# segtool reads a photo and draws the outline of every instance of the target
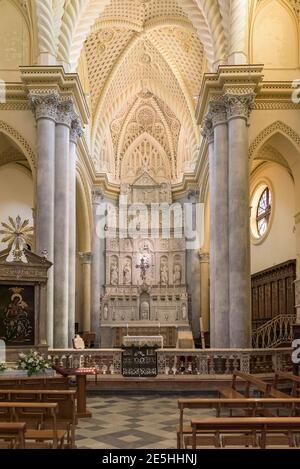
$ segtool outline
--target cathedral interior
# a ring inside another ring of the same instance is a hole
[[[300,337],[300,0],[0,0],[0,340],[6,347],[7,361],[13,363],[20,352],[48,353],[57,368],[95,370],[101,375],[99,390],[131,389],[129,377],[150,379],[141,389],[191,391],[206,376],[207,390],[212,390],[212,377],[221,375],[230,381],[233,372],[254,374],[287,373],[296,367],[293,354]],[[141,435],[132,435],[132,441],[118,434],[111,448],[134,447]],[[83,425],[81,438],[89,440],[81,447],[107,447],[107,442],[86,434]],[[147,447],[174,444],[163,432],[154,443],[148,434]],[[139,347],[145,354],[136,367],[130,354]]]

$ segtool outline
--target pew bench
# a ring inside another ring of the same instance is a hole
[[[276,390],[280,381],[290,381],[292,384],[291,396],[295,397],[299,397],[300,395],[300,376],[285,372],[277,371],[275,374],[274,378],[273,387]]]
[[[75,448],[75,433],[77,421],[76,414],[76,391],[63,389],[59,390],[31,389],[0,389],[0,401],[27,402],[53,402],[58,404],[58,409],[56,419],[57,429],[68,431],[66,439],[68,447]],[[42,423],[43,429],[51,429],[52,421],[45,417]]]
[[[58,410],[58,403],[16,402],[0,402],[0,421],[19,422],[24,422],[28,425],[25,434],[26,449],[27,447],[58,448],[63,448],[66,434],[66,430],[57,429],[56,414]],[[42,429],[41,427],[45,418],[48,418],[51,422],[51,429]],[[36,442],[33,444],[29,443],[29,447],[27,443],[32,441]],[[29,425],[32,428],[28,428]]]
[[[232,411],[236,410],[243,413],[247,416],[263,416],[271,417],[278,416],[279,410],[284,410],[285,414],[289,416],[294,416],[300,414],[300,398],[286,398],[282,399],[266,398],[247,398],[243,397],[239,399],[214,398],[210,399],[206,398],[182,398],[178,400],[179,418],[179,423],[176,428],[177,440],[177,449],[183,448],[183,441],[192,436],[192,429],[190,423],[184,422],[184,411],[187,409],[203,409],[216,411],[215,412],[216,417],[220,417],[224,411],[230,412],[232,416]]]
[[[197,449],[197,444],[202,437],[198,435],[204,433],[208,436],[215,436],[218,440],[217,447],[225,446],[232,443],[233,440],[228,437],[232,436],[235,437],[235,443],[239,446],[247,447],[249,445],[263,449],[274,444],[273,440],[269,440],[270,435],[272,439],[274,432],[276,437],[275,445],[291,447],[299,446],[300,418],[296,417],[291,418],[287,417],[238,417],[234,418],[222,418],[194,419],[191,421],[192,433],[192,449]],[[186,441],[186,445],[190,445],[190,438]],[[282,432],[282,436],[278,435]],[[240,439],[236,438],[240,435]]]
[[[0,449],[25,449],[25,438],[26,422],[0,422]]]

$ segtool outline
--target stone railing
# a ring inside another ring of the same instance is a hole
[[[254,374],[263,373],[269,373],[280,370],[289,372],[292,368],[291,356],[292,352],[292,348],[278,348],[270,349],[208,349],[204,350],[198,349],[157,349],[158,375],[228,375],[232,374],[233,370],[239,370],[245,372]],[[122,349],[96,349],[74,350],[73,349],[61,350],[49,350],[49,352],[54,363],[63,367],[70,368],[74,368],[82,366],[94,366],[98,368],[100,374],[107,375],[122,375]]]
[[[258,348],[265,348],[276,347],[282,344],[290,344],[293,339],[293,325],[296,319],[295,315],[278,315],[252,331],[252,343],[253,347]]]

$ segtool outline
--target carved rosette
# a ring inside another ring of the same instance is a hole
[[[256,96],[254,92],[250,92],[242,94],[235,93],[237,94],[233,94],[229,93],[224,96],[228,119],[237,118],[242,118],[248,120],[250,116],[251,111],[253,108],[255,96]]]
[[[92,204],[95,205],[100,205],[103,201],[104,195],[101,189],[97,188],[93,188],[95,189],[92,189]]]
[[[65,125],[69,127],[71,127],[72,120],[74,119],[74,109],[72,100],[68,99],[69,100],[62,101],[58,104],[57,108],[56,123],[59,124]]]
[[[59,95],[56,93],[49,94],[30,94],[29,97],[30,108],[34,113],[37,121],[42,118],[46,118],[56,120],[57,113],[57,109],[59,102]]]
[[[70,140],[74,143],[76,144],[79,137],[80,138],[81,138],[83,134],[83,129],[79,117],[75,114],[71,123],[70,134]]]
[[[209,144],[214,142],[214,131],[212,119],[212,116],[210,112],[208,112],[205,117],[204,120],[203,126],[201,132],[202,136],[207,139]]]
[[[227,123],[227,112],[225,103],[223,98],[217,101],[211,101],[209,104],[210,115],[212,120],[213,127],[214,127],[221,124]]]

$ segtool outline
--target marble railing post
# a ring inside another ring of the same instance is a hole
[[[82,268],[82,289],[83,295],[82,302],[83,312],[82,316],[83,322],[83,331],[88,332],[90,331],[91,323],[90,313],[91,311],[91,282],[90,284],[91,278],[91,252],[80,252],[80,257]]]
[[[215,296],[214,300],[215,314],[215,324],[214,341],[211,345],[218,348],[224,348],[229,347],[229,252],[228,230],[229,228],[228,221],[228,136],[227,117],[225,105],[222,98],[217,101],[212,101],[209,106],[214,132],[214,157],[212,162],[213,170],[212,186],[210,190],[213,195],[213,205],[210,210],[214,213],[214,224],[213,229],[214,233],[215,267]]]
[[[100,218],[100,206],[103,202],[103,194],[101,190],[95,188],[92,192],[93,218],[93,227],[92,250],[91,280],[91,331],[96,333],[96,341],[95,346],[100,348],[100,299],[102,287],[101,283],[102,279],[101,270],[103,266],[102,248],[104,241],[101,237],[101,233],[98,232],[98,225]]]
[[[255,93],[249,92],[233,94],[228,92],[225,96],[225,100],[227,109],[229,136],[229,239],[229,285],[230,307],[229,317],[230,323],[230,347],[251,347],[251,321],[250,298],[250,239],[249,216],[249,173],[248,150],[248,120]]]
[[[56,126],[55,159],[55,224],[54,247],[54,348],[68,348],[68,295],[69,287],[68,283],[69,263],[69,166],[70,142],[70,129],[72,120],[74,115],[73,104],[70,100],[59,102],[57,111]]]
[[[209,177],[209,188],[210,210],[210,218],[209,222],[210,226],[210,270],[209,274],[210,282],[210,304],[209,308],[210,312],[209,316],[210,324],[210,343],[215,344],[215,276],[216,272],[215,257],[215,209],[214,211],[215,203],[215,191],[213,190],[215,177],[214,170],[215,172],[214,157],[214,132],[211,113],[209,111],[205,118],[202,130],[202,136],[208,140]]]
[[[208,252],[203,252],[201,249],[199,253],[200,263],[200,309],[202,321],[203,328],[205,332],[209,331],[209,257],[210,257]]]
[[[69,347],[72,347],[72,339],[75,333],[75,306],[76,284],[76,155],[77,139],[82,136],[82,129],[80,121],[78,117],[74,116],[71,124],[70,135],[69,174],[69,263],[68,308],[68,335]]]
[[[36,231],[35,235],[36,239],[36,251],[40,256],[43,251],[47,251],[49,261],[54,262],[54,204],[55,158],[55,124],[57,108],[59,102],[59,98],[58,94],[53,93],[51,94],[30,94],[29,99],[37,121],[37,151],[38,155],[37,162],[36,206]],[[47,299],[47,339],[49,347],[53,347],[53,266],[48,270]]]

